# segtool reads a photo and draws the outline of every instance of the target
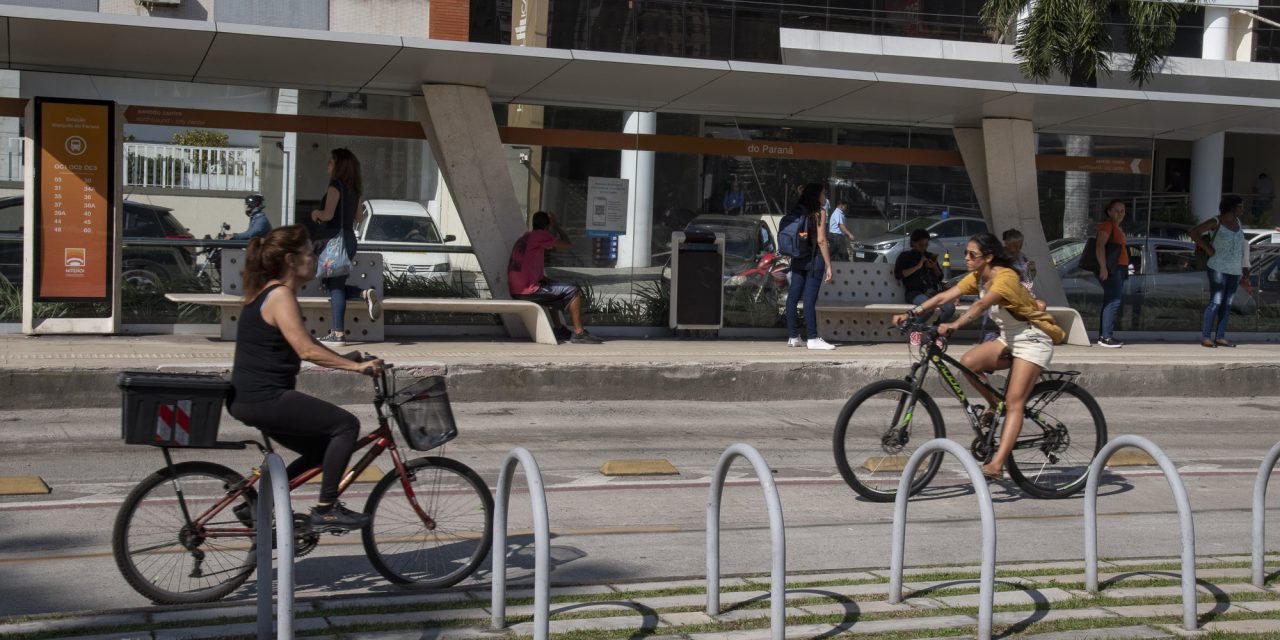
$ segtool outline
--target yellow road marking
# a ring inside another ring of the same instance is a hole
[[[1157,464],[1155,460],[1146,452],[1138,449],[1125,449],[1114,454],[1109,460],[1107,464],[1107,468],[1130,466],[1152,466]]]
[[[47,494],[51,492],[50,487],[45,483],[41,477],[35,476],[16,476],[12,477],[0,477],[0,495],[24,495]]]
[[[871,456],[863,463],[862,468],[873,473],[880,472],[902,472],[905,468],[909,457],[905,456]]]
[[[672,475],[678,475],[678,471],[667,459],[625,459],[606,461],[601,468],[601,474],[608,476]]]

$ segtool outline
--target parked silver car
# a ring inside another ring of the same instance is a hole
[[[1129,238],[1127,245],[1130,261],[1130,273],[1124,293],[1124,304],[1134,309],[1135,314],[1148,309],[1169,309],[1171,313],[1187,314],[1203,308],[1207,304],[1209,291],[1206,273],[1197,268],[1193,243],[1178,240],[1154,238]],[[1070,305],[1078,309],[1101,305],[1102,287],[1095,274],[1079,268],[1080,257],[1087,245],[1085,240],[1077,239],[1060,242],[1051,250],[1051,257],[1060,277]],[[1242,291],[1233,298],[1232,311],[1248,315],[1256,310],[1256,301]]]
[[[858,262],[886,262],[892,265],[901,253],[909,248],[909,235],[914,229],[925,228],[930,232],[931,240],[929,251],[941,257],[949,252],[953,270],[964,270],[964,262],[961,257],[968,239],[974,235],[988,230],[985,219],[966,216],[951,216],[945,219],[929,217],[917,218],[902,224],[881,235],[868,238],[861,238],[851,246],[851,259]]]

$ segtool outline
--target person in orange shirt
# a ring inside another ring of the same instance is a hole
[[[1103,347],[1114,348],[1122,347],[1123,343],[1114,337],[1114,329],[1122,306],[1124,289],[1129,273],[1129,258],[1126,236],[1120,225],[1126,214],[1125,202],[1114,198],[1107,204],[1104,220],[1100,223],[1092,246],[1086,246],[1085,251],[1095,251],[1099,268],[1097,276],[1103,289],[1103,295],[1098,344]]]

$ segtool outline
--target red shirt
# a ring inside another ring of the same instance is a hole
[[[1102,222],[1098,227],[1098,234],[1108,233],[1107,244],[1119,244],[1122,248],[1118,257],[1118,265],[1128,265],[1130,262],[1129,254],[1127,248],[1127,238],[1122,229],[1111,220],[1107,219]]]
[[[528,295],[536,292],[544,276],[544,256],[546,250],[554,247],[558,239],[548,231],[539,229],[530,231],[521,236],[513,247],[508,266],[508,274],[509,292],[513,295]]]

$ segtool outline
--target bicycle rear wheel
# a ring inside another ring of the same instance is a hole
[[[469,576],[487,556],[491,542],[493,500],[486,484],[472,469],[457,461],[440,457],[423,457],[404,463],[411,489],[407,493],[398,471],[390,471],[372,491],[365,508],[373,521],[361,532],[365,550],[375,569],[393,583],[418,588],[441,588],[453,585]],[[419,515],[415,504],[431,519],[430,527]]]
[[[1008,463],[1010,478],[1033,497],[1051,499],[1071,496],[1085,487],[1090,463],[1108,439],[1105,418],[1095,399],[1081,387],[1067,381],[1054,380],[1040,382],[1033,387],[1026,406],[1024,422]]]
[[[907,460],[919,445],[931,439],[945,437],[945,428],[940,411],[929,395],[922,390],[917,392],[915,406],[911,414],[906,413],[912,385],[903,380],[886,380],[869,385],[858,392],[846,403],[837,420],[833,441],[835,460],[840,473],[850,487],[867,499],[878,502],[891,502],[895,500],[899,482]],[[911,494],[915,494],[925,487],[937,473],[943,454],[939,451],[918,467],[911,483]]]
[[[226,466],[205,462],[184,462],[151,474],[133,489],[122,505],[115,522],[112,537],[113,556],[125,580],[137,591],[154,602],[164,604],[189,604],[215,601],[232,592],[247,580],[255,566],[255,546],[252,536],[209,537],[210,530],[252,528],[252,524],[240,521],[232,508],[238,508],[250,518],[256,503],[256,492],[247,489],[205,524],[194,524],[244,479]]]

